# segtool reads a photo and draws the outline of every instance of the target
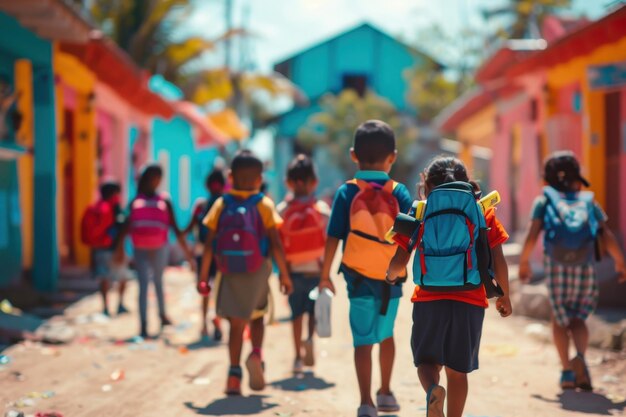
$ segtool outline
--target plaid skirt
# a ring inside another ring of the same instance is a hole
[[[571,319],[577,319],[586,320],[589,315],[595,310],[598,300],[599,292],[594,265],[590,264],[578,265],[574,266],[561,264],[546,256],[544,260],[545,270],[548,282],[550,301],[553,315],[555,320],[558,325],[565,327],[569,325]]]

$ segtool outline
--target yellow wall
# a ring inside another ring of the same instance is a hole
[[[32,266],[33,256],[34,200],[34,165],[33,154],[29,152],[18,159],[18,178],[19,184],[20,206],[22,217],[22,259],[23,267],[28,269]],[[15,87],[19,97],[17,106],[22,118],[20,128],[17,134],[17,142],[30,150],[34,144],[34,111],[32,66],[30,61],[22,59],[15,62]]]
[[[497,112],[495,105],[490,105],[463,121],[458,127],[456,133],[457,138],[461,144],[461,150],[458,157],[463,161],[470,172],[473,172],[474,159],[472,149],[473,146],[492,148],[492,141],[495,134],[495,123]]]
[[[570,60],[566,63],[547,69],[547,81],[549,89],[557,89],[577,82],[581,85],[582,105],[582,111],[585,117],[582,135],[583,165],[587,170],[592,189],[595,193],[597,200],[604,206],[606,202],[605,187],[605,148],[604,103],[604,92],[599,90],[591,91],[587,80],[587,70],[589,66],[603,65],[626,60],[626,36],[616,42],[601,46],[596,49],[590,54]],[[592,139],[597,142],[592,144]]]
[[[69,148],[69,144],[66,140],[59,148],[58,168],[59,172],[59,190],[63,190],[63,167],[67,161],[71,160],[74,174],[73,183],[74,196],[73,207],[74,212],[73,225],[74,235],[71,240],[75,253],[77,264],[85,266],[89,265],[90,255],[89,250],[81,241],[80,224],[82,216],[86,208],[92,201],[92,197],[98,184],[97,171],[97,141],[94,100],[95,75],[73,56],[57,52],[54,58],[55,72],[62,82],[57,85],[66,85],[76,91],[76,109],[74,113],[74,123],[73,130],[74,134],[73,149]],[[57,106],[58,118],[62,127],[65,109],[62,92],[58,97]],[[60,191],[57,195],[60,214],[63,206],[63,195]],[[59,217],[59,235],[65,232],[62,219]],[[57,91],[63,88],[57,87]]]

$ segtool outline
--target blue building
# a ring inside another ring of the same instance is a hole
[[[370,24],[365,23],[306,49],[276,64],[274,69],[289,79],[308,96],[310,104],[305,107],[299,107],[282,116],[278,123],[275,141],[275,154],[274,161],[276,181],[273,190],[278,196],[282,196],[284,192],[282,181],[285,169],[295,150],[295,140],[298,130],[306,121],[309,116],[319,111],[318,99],[327,93],[338,93],[345,89],[352,89],[361,95],[370,90],[392,102],[398,110],[409,115],[415,114],[415,110],[408,105],[405,99],[407,88],[404,71],[412,67],[435,62],[432,58],[393,37]],[[324,164],[325,158],[318,156],[317,160],[320,173],[320,189],[333,186],[337,178],[343,176],[335,167]]]

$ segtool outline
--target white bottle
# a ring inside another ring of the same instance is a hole
[[[325,288],[317,295],[317,298],[315,304],[315,313],[316,329],[317,333],[320,338],[326,338],[331,337],[331,308],[333,293],[329,289]]]

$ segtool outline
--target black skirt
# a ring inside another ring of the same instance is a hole
[[[485,310],[484,308],[453,300],[435,300],[437,301],[418,302],[414,303],[413,312],[413,322],[411,343],[415,366],[418,367],[423,364],[438,364],[459,372],[468,373],[478,369],[478,363],[479,349]]]

